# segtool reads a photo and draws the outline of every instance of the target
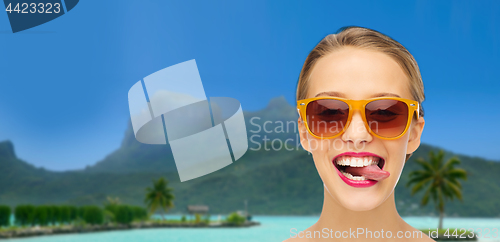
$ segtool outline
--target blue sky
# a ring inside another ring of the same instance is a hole
[[[426,124],[422,141],[454,152],[500,160],[500,151],[498,142],[500,113],[497,105],[500,86],[500,32],[500,1],[360,1],[350,4],[345,1],[266,1],[228,1],[215,2],[159,1],[82,1],[69,13],[44,25],[16,34],[11,33],[6,12],[0,12],[0,118],[0,140],[8,139],[14,142],[18,156],[33,164],[53,170],[79,169],[95,163],[120,146],[129,118],[127,96],[129,88],[143,77],[166,67],[191,59],[196,60],[207,96],[226,96],[238,99],[245,110],[257,110],[265,107],[271,98],[283,95],[293,104],[296,82],[303,62],[308,53],[320,39],[347,24],[372,28],[388,35],[405,45],[418,61],[424,81],[426,100],[423,104],[426,112]]]

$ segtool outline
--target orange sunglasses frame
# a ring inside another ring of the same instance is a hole
[[[317,97],[313,98],[305,99],[297,101],[297,109],[300,116],[304,123],[307,130],[313,137],[321,139],[329,139],[337,137],[345,132],[345,131],[350,124],[354,111],[359,110],[361,114],[364,124],[369,133],[376,137],[383,139],[390,140],[398,139],[404,135],[408,130],[414,113],[416,112],[418,119],[419,115],[419,103],[416,101],[408,99],[393,97],[381,97],[369,99],[361,100],[354,100],[335,97]],[[408,117],[406,126],[404,131],[399,135],[395,137],[384,137],[377,134],[371,130],[367,122],[365,112],[365,108],[367,104],[371,102],[378,100],[395,100],[404,102],[408,108]],[[337,100],[345,102],[349,107],[349,112],[346,124],[344,126],[341,132],[333,136],[327,137],[318,136],[313,133],[310,129],[307,122],[306,115],[306,111],[308,104],[314,101],[319,100]]]

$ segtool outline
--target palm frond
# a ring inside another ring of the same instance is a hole
[[[447,187],[452,191],[451,196],[450,194],[449,198],[452,199],[455,197],[456,197],[460,200],[462,200],[462,192],[459,186],[458,186],[454,183],[451,182],[447,180],[446,183]]]
[[[432,190],[431,192],[432,187],[429,187],[424,194],[422,199],[421,202],[422,205],[425,206],[427,205],[432,192]]]
[[[451,177],[455,179],[460,179],[467,180],[467,171],[461,168],[455,168],[452,170],[450,170],[445,173],[447,173],[447,177]]]
[[[423,189],[424,187],[425,186],[431,183],[431,181],[432,177],[428,177],[428,178],[417,181],[419,182],[413,186],[411,193],[412,195]]]
[[[434,168],[431,163],[430,163],[426,161],[420,157],[416,160],[416,163],[420,164],[426,171],[433,172],[434,170]]]
[[[436,208],[440,213],[444,212],[445,204],[447,200],[453,200],[455,197],[461,200],[463,196],[462,191],[462,186],[459,180],[461,179],[466,180],[468,174],[464,169],[456,168],[461,162],[457,157],[453,157],[444,162],[445,153],[442,149],[436,153],[430,150],[428,160],[419,157],[416,162],[420,165],[421,169],[413,171],[409,174],[409,181],[407,182],[407,186],[413,185],[411,192],[412,195],[426,188],[421,202],[425,207],[431,199],[432,200]]]

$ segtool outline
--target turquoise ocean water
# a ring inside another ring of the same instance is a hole
[[[129,242],[189,242],[193,241],[222,242],[230,242],[237,241],[246,242],[255,241],[262,242],[281,241],[288,238],[292,235],[291,230],[295,228],[299,231],[306,229],[317,221],[318,216],[255,216],[253,220],[261,222],[261,226],[257,226],[248,228],[168,228],[140,229],[124,231],[100,232],[95,233],[79,234],[61,235],[37,237],[18,239],[10,239],[6,241],[25,242]],[[480,228],[484,231],[486,228],[500,230],[500,218],[445,218],[444,223],[444,227],[464,228],[465,229],[472,228],[476,229]],[[405,221],[417,228],[422,228],[437,227],[438,219],[430,217],[404,217]],[[483,238],[478,240],[491,242],[496,241],[500,241],[500,231],[495,234],[490,232],[487,239]]]

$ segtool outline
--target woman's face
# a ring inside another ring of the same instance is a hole
[[[299,117],[301,142],[304,148],[312,153],[315,165],[328,193],[342,206],[353,211],[366,211],[376,208],[386,200],[392,193],[398,181],[405,163],[406,154],[414,152],[420,144],[420,137],[424,124],[423,117],[413,121],[408,131],[400,138],[393,140],[384,140],[371,135],[365,127],[360,113],[355,111],[349,126],[343,134],[335,138],[321,140],[310,136]],[[318,60],[311,73],[307,98],[326,96],[337,96],[353,100],[367,99],[380,96],[390,96],[413,99],[409,89],[409,79],[398,64],[389,56],[381,52],[350,47],[345,47],[327,55]],[[333,159],[344,152],[354,152],[364,156],[361,152],[367,152],[372,153],[384,159],[382,170],[389,172],[389,176],[370,186],[354,186],[349,181],[345,182],[346,177],[341,174],[335,166]]]

